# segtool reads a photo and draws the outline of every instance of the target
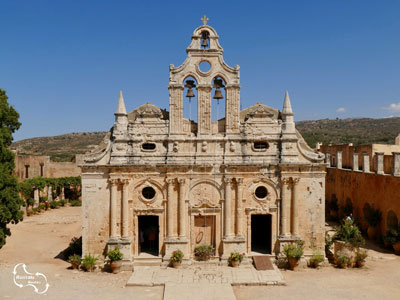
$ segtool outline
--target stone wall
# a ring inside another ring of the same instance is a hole
[[[28,178],[32,178],[41,176],[50,178],[69,177],[81,176],[81,171],[78,165],[82,160],[82,155],[76,155],[75,162],[55,162],[51,161],[49,156],[17,155],[16,153],[15,158],[15,166],[14,173],[20,182]]]
[[[326,187],[326,198],[328,202],[335,196],[338,200],[339,207],[344,206],[349,198],[353,206],[353,213],[354,217],[360,219],[363,226],[367,227],[364,217],[363,208],[368,204],[375,209],[379,209],[382,213],[382,221],[379,227],[381,234],[384,234],[388,228],[388,222],[393,211],[398,219],[400,216],[400,177],[388,175],[381,175],[374,173],[359,172],[346,169],[327,168]]]

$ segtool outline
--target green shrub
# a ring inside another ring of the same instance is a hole
[[[357,264],[365,262],[366,257],[368,256],[367,251],[367,250],[362,249],[358,249],[358,251],[356,253],[355,259]]]
[[[304,252],[304,242],[302,241],[297,241],[293,243],[291,243],[289,244],[284,246],[283,251],[287,258],[293,258],[300,259],[302,256]]]
[[[81,256],[82,254],[82,237],[76,238],[78,237],[73,237],[70,242],[69,245],[67,252],[68,252],[68,255],[72,255],[76,254]]]
[[[318,267],[319,264],[324,261],[324,256],[319,251],[315,250],[314,250],[312,255],[309,260],[310,266],[316,268],[314,267]]]
[[[349,243],[355,247],[359,247],[365,243],[365,241],[358,227],[355,225],[353,220],[344,220],[341,225],[335,228],[336,232],[333,238],[334,241],[337,240],[343,241],[347,243]]]
[[[391,229],[386,232],[386,233],[383,237],[384,242],[391,246],[392,245],[399,241],[400,241],[400,234],[399,229]]]
[[[59,202],[56,201],[52,201],[48,204],[50,204],[50,208],[53,209],[59,208],[60,205]]]
[[[107,256],[110,261],[112,262],[113,261],[118,261],[122,260],[123,256],[123,254],[121,253],[119,248],[117,246],[115,249],[107,252]]]
[[[349,265],[351,261],[351,258],[348,256],[342,253],[338,253],[337,256],[337,262],[339,266]]]
[[[170,259],[171,262],[179,262],[181,263],[183,259],[184,255],[182,251],[180,250],[175,250],[177,251],[173,251],[171,256]]]
[[[71,200],[70,203],[71,206],[81,206],[82,204],[83,203],[79,200]]]
[[[39,199],[39,203],[43,203],[49,200],[48,199],[47,197],[40,197]]]
[[[82,266],[84,266],[87,271],[93,271],[96,265],[98,258],[95,257],[90,254],[87,255],[86,254],[82,260]]]
[[[70,262],[73,266],[74,264],[78,266],[81,264],[82,260],[81,256],[76,254],[69,256],[68,260],[69,264]]]
[[[46,209],[46,205],[44,204],[39,204],[39,206],[38,206],[40,210],[45,210]]]
[[[58,201],[60,206],[65,206],[65,200],[60,200]]]

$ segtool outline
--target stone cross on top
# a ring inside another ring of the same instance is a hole
[[[209,19],[210,18],[205,17],[207,16],[205,14],[202,19],[201,17],[201,21],[202,21],[204,25],[206,25]]]

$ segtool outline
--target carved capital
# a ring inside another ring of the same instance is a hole
[[[290,178],[281,178],[281,181],[282,185],[288,185],[290,182]]]
[[[240,185],[243,183],[243,178],[239,177],[241,178],[236,178],[236,182],[239,186]]]
[[[173,184],[175,180],[175,178],[166,178],[165,181],[167,184]]]
[[[187,180],[183,178],[179,178],[181,179],[178,179],[178,181],[180,185],[184,185],[186,181]]]
[[[292,181],[293,184],[296,185],[299,183],[300,179],[301,178],[293,178]]]
[[[126,185],[130,184],[129,183],[129,180],[127,179],[120,179],[121,184]]]
[[[232,183],[232,178],[227,177],[226,176],[223,180],[226,185],[227,185]]]
[[[118,185],[119,183],[119,179],[111,178],[109,178],[108,181],[110,185]]]

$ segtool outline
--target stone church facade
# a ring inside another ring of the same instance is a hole
[[[118,246],[123,251],[125,266],[140,260],[145,252],[155,259],[168,260],[173,250],[183,250],[185,259],[194,259],[194,247],[205,243],[216,248],[216,257],[224,261],[232,251],[278,255],[285,243],[300,239],[306,242],[306,254],[311,254],[311,246],[323,249],[324,243],[325,197],[325,172],[324,155],[309,148],[295,127],[294,118],[288,93],[284,96],[283,110],[279,111],[261,103],[242,110],[240,106],[240,66],[230,67],[224,61],[218,35],[212,27],[204,24],[193,31],[191,43],[187,49],[187,58],[181,66],[170,65],[169,84],[169,112],[147,102],[127,114],[122,92],[119,97],[114,126],[97,149],[87,154],[82,165],[83,229],[83,254],[103,255],[108,249]],[[197,122],[184,117],[183,110],[186,94],[197,107]],[[212,100],[225,102],[224,117],[213,121],[211,117]],[[209,70],[202,70],[200,63],[208,63]]]

